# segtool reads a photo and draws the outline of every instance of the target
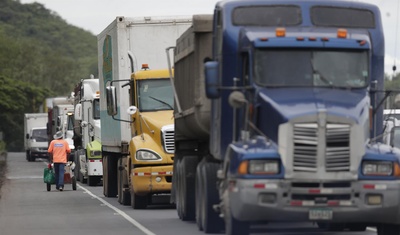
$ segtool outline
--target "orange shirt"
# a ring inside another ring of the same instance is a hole
[[[56,140],[52,140],[49,146],[48,151],[48,152],[53,154],[53,162],[56,163],[67,163],[67,154],[71,153],[68,142],[63,139],[58,139]]]

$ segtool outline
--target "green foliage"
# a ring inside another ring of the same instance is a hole
[[[18,151],[23,149],[23,118],[25,113],[44,112],[38,108],[47,97],[68,96],[76,83],[92,74],[97,75],[97,43],[96,36],[85,30],[70,25],[55,13],[47,9],[40,3],[22,4],[17,0],[1,0],[0,7],[0,129],[4,134],[4,139],[10,151]]]

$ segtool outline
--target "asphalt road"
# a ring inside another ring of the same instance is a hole
[[[112,234],[125,235],[186,235],[199,235],[204,233],[198,230],[194,222],[183,222],[178,219],[175,209],[167,204],[154,205],[144,210],[134,210],[128,206],[123,206],[118,203],[116,198],[107,198],[102,195],[102,186],[91,187],[78,182],[77,191],[72,191],[72,185],[67,184],[63,192],[56,191],[53,184],[51,192],[46,191],[46,186],[43,182],[43,170],[47,164],[44,160],[39,159],[34,162],[26,162],[24,153],[8,153],[6,179],[1,191],[0,204],[0,235],[16,235],[20,234],[39,235],[83,235],[107,235]],[[334,235],[338,234],[365,235],[376,234],[376,228],[369,228],[364,232],[329,232],[321,230],[311,223],[303,223],[289,224],[285,223],[262,225],[252,227],[252,235]]]

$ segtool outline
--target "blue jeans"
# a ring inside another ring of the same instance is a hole
[[[54,163],[55,176],[56,188],[64,187],[64,178],[65,164],[63,163]]]

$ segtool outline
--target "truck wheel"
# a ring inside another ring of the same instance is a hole
[[[131,202],[129,187],[126,187],[123,182],[125,181],[122,179],[126,178],[127,180],[127,175],[125,170],[122,165],[122,159],[119,159],[118,162],[118,202],[123,205],[130,205],[130,200]]]
[[[202,168],[201,175],[203,184],[202,191],[202,196],[200,200],[202,205],[201,206],[201,214],[203,229],[205,233],[216,233],[220,232],[223,228],[223,221],[219,215],[212,206],[220,204],[219,195],[217,184],[217,172],[220,164],[209,162],[205,162]]]
[[[225,234],[228,235],[249,235],[250,230],[250,226],[249,222],[240,221],[234,218],[230,211],[230,205],[228,204],[229,205],[225,205],[225,211],[224,215],[225,221]]]
[[[87,182],[88,186],[97,186],[100,182],[101,178],[98,176],[88,176]]]
[[[204,184],[201,176],[202,174],[201,172],[203,171],[204,161],[201,161],[198,165],[196,170],[195,193],[196,213],[195,218],[196,216],[196,223],[197,225],[199,230],[201,231],[203,230],[202,211],[201,209],[202,207],[201,199],[205,196],[201,193],[205,191],[202,190]]]
[[[47,191],[51,191],[51,184],[47,183],[46,185],[47,187]]]
[[[77,189],[77,185],[76,178],[74,175],[72,178],[72,189],[75,190]]]
[[[78,182],[79,181],[83,183],[81,180],[80,173],[80,162],[78,156],[78,151],[76,151],[74,155],[74,159],[75,165],[74,174],[76,177]]]
[[[396,224],[379,224],[377,227],[377,235],[399,235],[400,233],[400,225]]]
[[[177,200],[180,205],[181,215],[180,219],[184,221],[195,220],[195,181],[196,169],[198,162],[197,156],[184,156],[179,165],[180,174],[178,180],[177,196],[178,196]]]
[[[130,189],[130,191],[131,205],[133,209],[146,209],[148,202],[148,196],[139,196],[134,193],[133,189]]]
[[[103,155],[103,192],[106,197],[116,197],[118,192],[117,185],[117,163],[118,157],[116,156],[111,156]]]
[[[30,151],[29,152],[28,150],[27,155],[28,162],[32,162],[33,161],[32,158]]]

